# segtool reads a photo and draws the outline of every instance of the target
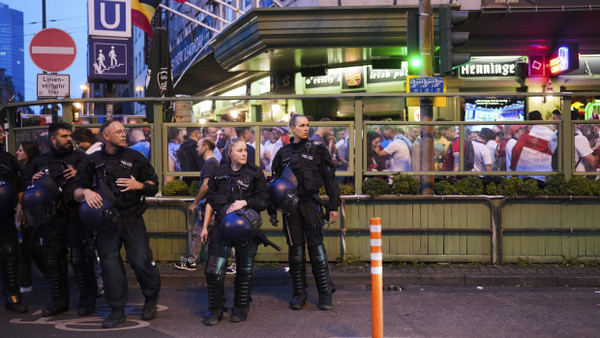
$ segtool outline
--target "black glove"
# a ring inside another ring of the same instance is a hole
[[[272,226],[276,227],[278,226],[278,222],[277,215],[275,212],[275,214],[271,214],[269,217],[269,221],[271,222]]]

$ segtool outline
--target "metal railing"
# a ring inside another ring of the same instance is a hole
[[[381,174],[368,172],[365,165],[366,158],[365,154],[366,144],[365,131],[369,126],[381,124],[424,126],[434,125],[439,126],[459,126],[461,140],[465,140],[464,129],[471,126],[486,126],[500,124],[496,122],[434,121],[390,121],[380,122],[362,120],[364,100],[374,98],[390,98],[405,99],[409,97],[419,97],[419,93],[344,93],[329,95],[279,95],[207,97],[149,98],[71,99],[37,101],[11,104],[6,106],[9,110],[25,106],[46,105],[56,103],[63,104],[63,121],[72,122],[72,103],[77,102],[109,103],[130,102],[146,102],[149,111],[154,111],[154,121],[162,121],[162,109],[161,102],[166,101],[185,101],[198,102],[208,100],[220,101],[237,100],[248,102],[265,102],[269,100],[278,100],[293,99],[297,100],[314,99],[352,99],[354,103],[354,119],[353,124],[336,122],[310,122],[315,126],[336,126],[354,128],[354,134],[349,133],[350,147],[354,159],[346,175],[353,175],[357,192],[361,188],[363,177]],[[560,153],[559,160],[559,168],[557,172],[564,173],[567,178],[573,175],[585,175],[585,173],[575,173],[573,159],[574,146],[573,139],[574,135],[573,124],[568,113],[564,113],[562,121],[525,121],[513,122],[501,121],[503,125],[521,124],[526,125],[555,125],[560,136],[558,147]],[[210,126],[222,127],[230,124],[218,123],[187,123],[179,124],[161,123],[161,128],[156,128],[151,124],[142,124],[152,127],[152,160],[159,176],[174,174],[164,170],[166,142],[165,133],[167,127]],[[544,93],[471,92],[428,94],[433,97],[442,96],[453,98],[470,97],[499,97],[503,96],[518,97],[539,97]],[[452,175],[479,175],[483,174],[492,176],[515,175],[547,175],[553,172],[488,172],[482,173],[467,171],[452,172]],[[9,150],[13,151],[17,149],[14,143],[14,131],[33,129],[37,127],[27,127],[23,128],[11,125],[9,129]],[[254,128],[255,133],[261,128],[283,124],[275,122],[255,122],[242,124]],[[561,93],[563,113],[570,111],[570,100],[573,94],[568,92]],[[409,174],[422,176],[431,175],[435,176],[448,175],[448,173],[432,171],[412,170]],[[582,96],[600,96],[598,92],[576,93]],[[598,123],[594,121],[577,121],[578,124]],[[465,155],[461,150],[461,163]],[[191,175],[194,173],[181,173],[181,175]],[[362,138],[362,142],[354,142]],[[239,126],[234,123],[230,126]],[[256,146],[260,148],[259,141]]]
[[[174,172],[166,170],[167,129],[172,127],[183,128],[190,126],[250,126],[256,135],[260,134],[260,128],[285,125],[279,122],[225,123],[162,123],[162,101],[187,101],[198,102],[208,100],[238,100],[255,103],[270,100],[299,99],[352,99],[354,104],[354,121],[342,122],[310,122],[315,126],[335,126],[348,128],[351,147],[350,164],[348,171],[339,175],[354,177],[355,191],[360,192],[364,178],[376,175],[387,175],[387,172],[369,172],[365,167],[366,131],[371,125],[386,124],[423,126],[436,125],[450,125],[460,127],[460,139],[465,140],[464,129],[471,126],[494,125],[498,122],[432,121],[363,121],[363,108],[365,99],[382,98],[393,98],[402,99],[421,96],[417,93],[344,93],[329,95],[279,95],[211,97],[146,98],[60,99],[13,103],[4,107],[9,110],[8,149],[13,152],[17,149],[15,133],[45,128],[44,126],[26,127],[16,126],[14,116],[17,108],[29,106],[42,106],[55,103],[61,104],[63,108],[62,119],[72,123],[74,102],[112,103],[125,102],[146,102],[148,111],[152,112],[155,124],[127,124],[126,127],[151,127],[151,151],[152,161],[161,182],[164,176],[195,176],[198,172]],[[590,124],[598,121],[571,121],[569,116],[571,97],[575,94],[568,92],[553,94],[562,98],[563,121],[536,121],[502,122],[503,125],[513,125],[554,124],[560,136],[558,149],[560,149],[559,168],[557,172],[481,172],[463,171],[453,172],[427,171],[412,171],[407,174],[420,176],[467,175],[487,175],[494,176],[517,175],[545,175],[562,172],[567,178],[574,175],[589,175],[590,172],[574,172],[574,124]],[[493,216],[488,227],[473,230],[457,229],[424,229],[429,232],[453,232],[457,230],[490,233],[492,237],[492,260],[502,260],[502,234],[509,231],[522,232],[536,232],[540,230],[524,227],[520,230],[502,228],[500,222]],[[442,96],[458,98],[469,97],[509,96],[514,97],[540,97],[543,93],[486,92],[461,92],[453,93],[427,94],[431,96]],[[347,221],[343,215],[340,220],[341,227],[330,231],[340,232],[342,247],[341,257],[345,256],[345,237],[347,232],[358,231],[368,233],[368,229],[349,229],[345,226]],[[414,196],[397,199],[401,202],[435,200],[450,200],[456,198],[449,196]],[[186,199],[165,199],[157,198],[148,200],[158,205],[175,203],[183,207]],[[360,195],[343,197],[342,216],[345,209],[345,203],[350,200],[359,201],[363,199]],[[186,230],[189,242],[191,239],[191,215],[186,214]],[[399,233],[421,231],[412,229],[396,228],[384,229],[384,231],[391,231]],[[580,96],[600,96],[599,92],[576,93]],[[586,228],[574,228],[574,231],[597,232]],[[97,128],[97,125],[76,125],[76,127],[88,127]],[[501,214],[501,205],[492,215]],[[461,148],[460,162],[464,162],[464,155]],[[487,198],[471,197],[479,200],[488,202]],[[260,151],[260,142],[256,142],[258,154]],[[181,229],[173,229],[174,233],[182,233]],[[568,230],[558,229],[562,233]]]

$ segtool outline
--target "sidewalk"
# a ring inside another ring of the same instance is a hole
[[[458,264],[428,264],[420,266],[401,267],[384,265],[383,279],[385,288],[393,288],[408,285],[463,286],[511,286],[534,287],[600,287],[600,267],[570,266],[565,266],[558,264],[541,264],[530,267],[519,267],[513,264],[481,266],[462,263]],[[204,268],[200,264],[196,271],[183,271],[175,269],[172,264],[158,263],[163,285],[205,285],[204,276]],[[339,266],[335,264],[329,264],[333,281],[337,285],[370,285],[370,267],[366,264],[354,266]],[[255,285],[290,285],[289,275],[285,270],[286,264],[269,265],[267,266],[259,264],[255,267]],[[135,277],[130,267],[126,264],[126,269],[130,285],[136,285]],[[307,278],[308,284],[315,284],[308,266]],[[226,283],[232,285],[234,276],[228,274]]]

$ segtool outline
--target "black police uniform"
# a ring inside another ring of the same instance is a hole
[[[209,301],[209,311],[205,316],[216,321],[221,318],[224,305],[224,280],[226,272],[226,264],[232,246],[235,246],[236,260],[236,273],[234,287],[234,301],[233,316],[237,316],[239,321],[245,320],[251,299],[251,293],[254,259],[257,252],[258,242],[254,239],[244,242],[233,242],[222,236],[219,226],[226,214],[226,210],[230,204],[238,200],[247,200],[247,207],[259,212],[266,209],[268,204],[268,194],[266,180],[262,171],[252,163],[247,163],[237,171],[233,171],[230,164],[222,164],[214,172],[208,183],[209,188],[206,199],[207,203],[214,209],[217,215],[215,226],[209,229],[208,258],[205,270]]]
[[[104,182],[116,197],[115,206],[118,211],[118,218],[104,224],[103,228],[97,229],[96,242],[101,261],[106,300],[113,310],[123,310],[127,299],[128,286],[120,253],[121,245],[125,245],[127,260],[133,269],[147,304],[156,304],[161,285],[160,275],[153,261],[153,254],[149,245],[149,239],[142,215],[145,210],[142,196],[154,196],[158,191],[158,179],[154,169],[150,163],[140,152],[127,148],[119,148],[114,155],[108,154],[104,148],[87,156],[83,161],[77,173],[75,184],[76,188],[85,188],[94,189],[96,184]],[[152,181],[155,185],[144,183],[144,189],[121,192],[121,188],[116,185],[116,179],[121,178],[128,178],[132,176],[139,182]]]
[[[67,257],[67,244],[71,249],[71,262],[76,278],[80,294],[78,309],[80,315],[88,315],[94,312],[97,287],[92,252],[90,248],[91,238],[80,222],[77,211],[78,204],[74,200],[72,192],[73,186],[73,179],[65,180],[64,171],[69,165],[77,169],[86,155],[82,151],[71,149],[58,151],[53,146],[49,151],[38,156],[33,163],[34,172],[46,171],[61,190],[56,198],[56,217],[39,227],[39,234],[43,241],[43,248],[46,266],[46,276],[50,284],[52,296],[52,303],[42,312],[42,316],[52,316],[60,312],[68,310],[69,300]]]
[[[325,310],[331,308],[332,294],[332,289],[325,248],[323,244],[323,206],[318,196],[319,189],[324,184],[329,200],[325,212],[336,211],[340,205],[339,188],[335,180],[335,168],[328,150],[321,142],[304,139],[296,144],[293,137],[289,144],[282,147],[277,153],[272,163],[273,179],[279,178],[285,167],[289,166],[292,170],[298,181],[297,191],[299,200],[296,210],[287,215],[283,214],[284,222],[284,229],[289,250],[290,275],[292,280],[293,296],[289,306],[293,309],[301,309],[306,301],[306,271],[305,242],[309,253],[312,269],[319,295],[319,308]],[[269,210],[272,215],[274,210]]]
[[[20,313],[26,312],[27,308],[20,304],[22,299],[17,279],[18,261],[17,257],[18,235],[15,225],[14,218],[14,208],[9,210],[0,210],[0,274],[2,286],[2,292],[6,299],[6,305],[7,309]],[[14,156],[0,148],[0,180],[9,183],[18,192],[23,192],[23,187],[21,177],[22,173],[19,164]]]

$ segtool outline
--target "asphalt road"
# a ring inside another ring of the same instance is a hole
[[[594,288],[454,287],[426,286],[410,286],[397,291],[384,291],[384,336],[391,337],[600,337],[600,294]],[[288,286],[256,286],[253,295],[254,300],[247,322],[230,324],[228,315],[214,327],[205,327],[201,322],[207,303],[206,288],[201,286],[166,286],[161,292],[158,317],[150,322],[140,321],[140,314],[143,297],[138,288],[130,287],[130,299],[127,307],[128,321],[110,332],[111,337],[298,337],[365,337],[371,335],[370,292],[366,286],[340,286],[334,296],[334,311],[322,312],[315,307],[316,293],[313,286],[309,288],[309,304],[301,311],[288,310],[287,303],[290,291]],[[32,293],[25,295],[31,311],[24,315],[16,315],[0,309],[0,337],[37,337],[42,336],[65,337],[106,337],[108,332],[100,327],[101,320],[110,311],[101,298],[96,315],[89,317],[80,317],[71,312],[50,318],[40,318],[40,311],[49,299],[49,287],[40,286]],[[72,308],[76,307],[76,290],[72,289]],[[227,288],[228,304],[232,303],[232,288]]]

